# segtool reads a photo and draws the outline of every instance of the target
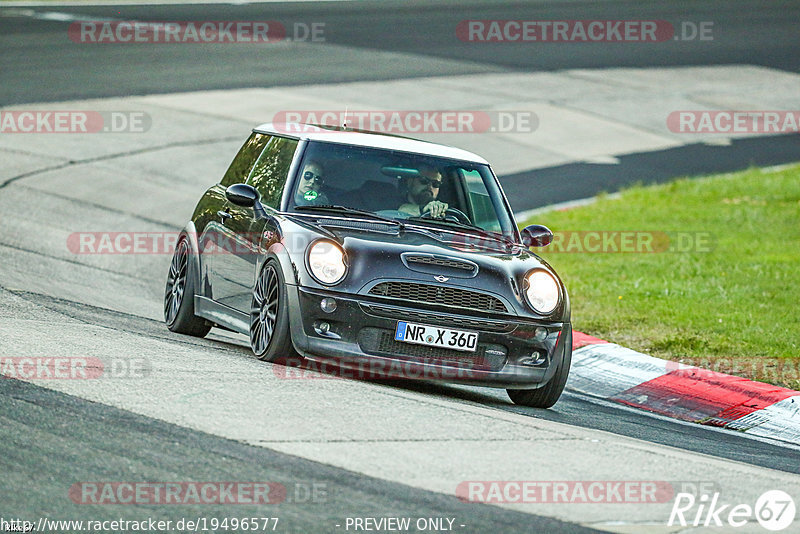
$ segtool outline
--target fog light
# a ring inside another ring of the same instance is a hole
[[[333,327],[330,323],[322,321],[318,321],[313,323],[313,327],[316,334],[319,336],[331,339],[341,339],[341,336],[334,331]]]
[[[337,304],[335,299],[331,298],[323,298],[320,303],[321,310],[327,313],[333,313],[337,308]]]
[[[547,336],[547,330],[543,327],[537,327],[534,332],[534,340],[542,342]]]
[[[541,365],[546,362],[547,358],[546,353],[542,352],[535,351],[529,356],[524,357],[519,360],[519,364],[527,366],[534,366]]]

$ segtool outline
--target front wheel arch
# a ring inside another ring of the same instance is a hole
[[[207,335],[212,325],[202,318],[195,315],[194,304],[194,297],[197,291],[197,281],[195,257],[197,253],[188,236],[182,233],[177,241],[167,277],[164,300],[164,318],[168,328],[173,332],[200,337]]]

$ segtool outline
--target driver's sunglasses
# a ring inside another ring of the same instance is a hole
[[[316,175],[311,171],[305,171],[303,174],[303,178],[307,181],[312,181],[312,179],[315,184],[323,184],[324,182],[324,177],[320,175]]]
[[[418,178],[420,184],[425,185],[431,184],[433,188],[440,188],[441,184],[442,184],[442,180],[437,180],[422,176]]]

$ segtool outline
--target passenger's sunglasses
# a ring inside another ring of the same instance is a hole
[[[316,175],[311,171],[305,171],[303,174],[303,178],[307,181],[312,181],[312,179],[315,184],[323,184],[324,182],[324,177],[320,175]]]
[[[417,178],[422,185],[426,185],[431,184],[433,188],[440,188],[441,184],[442,184],[442,180],[437,180],[426,177],[422,177]]]

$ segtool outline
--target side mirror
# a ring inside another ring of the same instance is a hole
[[[522,243],[528,247],[543,247],[548,245],[552,242],[553,234],[551,230],[545,226],[541,225],[530,225],[521,230]]]
[[[229,186],[226,190],[226,198],[233,204],[244,207],[253,207],[256,220],[266,218],[267,215],[260,201],[260,196],[257,190],[253,186],[241,183]]]
[[[241,183],[229,186],[226,191],[226,198],[231,202],[236,205],[244,207],[253,207],[260,196],[256,189],[249,185]]]

